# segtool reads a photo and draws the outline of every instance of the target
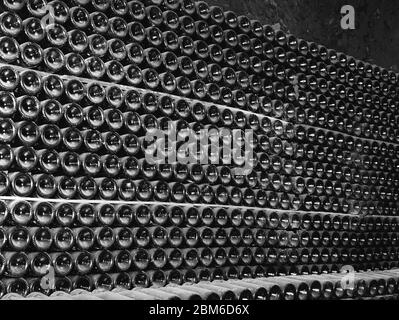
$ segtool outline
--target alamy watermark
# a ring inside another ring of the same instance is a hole
[[[148,163],[153,164],[172,164],[176,163],[187,164],[195,164],[234,165],[236,173],[240,175],[246,175],[252,172],[255,165],[254,154],[254,134],[253,130],[246,130],[212,127],[195,130],[189,127],[177,131],[175,122],[167,122],[167,130],[155,129],[148,130],[143,141],[145,150],[145,158]]]
[[[41,24],[43,28],[50,28],[56,23],[55,16],[55,10],[53,6],[49,4],[47,4],[46,9],[46,13],[41,19]]]
[[[46,275],[41,278],[40,283],[41,288],[46,291],[54,290],[55,288],[55,271],[53,266],[49,266],[49,268]]]
[[[341,19],[340,24],[342,29],[345,30],[349,30],[347,29],[354,30],[355,28],[355,10],[353,6],[349,5],[343,5],[341,9]]]
[[[343,274],[340,284],[342,289],[345,290],[354,290],[355,288],[355,282],[356,278],[355,277],[356,273],[354,268],[350,265],[345,265],[340,269],[340,273]]]

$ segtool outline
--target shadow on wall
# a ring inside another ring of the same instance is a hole
[[[245,14],[266,24],[275,24],[283,30],[288,31],[301,38],[323,44],[328,47],[338,50],[363,60],[380,65],[386,68],[399,72],[399,1],[395,0],[287,0],[205,0],[212,5],[218,5],[227,10],[232,10],[239,14]],[[340,10],[342,6],[347,4],[354,6],[356,14],[356,30],[342,30],[340,26]]]

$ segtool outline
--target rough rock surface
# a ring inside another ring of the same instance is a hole
[[[357,58],[399,71],[399,0],[393,0],[272,0],[207,0],[209,4],[220,5],[225,9],[234,11],[240,14],[245,14],[266,24],[276,24],[284,30],[304,39],[317,42],[351,55]],[[356,30],[342,30],[340,26],[341,15],[340,10],[342,6],[349,4],[355,8],[356,16]]]

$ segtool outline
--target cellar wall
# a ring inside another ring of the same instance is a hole
[[[287,30],[299,37],[322,44],[328,47],[342,51],[357,58],[399,71],[399,22],[397,18],[399,13],[399,1],[386,0],[376,1],[355,0],[349,1],[340,0],[336,1],[320,0],[209,0],[211,4],[221,5],[224,9],[234,11],[241,14],[247,14],[253,18],[269,24],[278,24],[283,30]],[[340,8],[347,4],[353,5],[356,13],[356,29],[351,31],[345,31],[340,28]]]

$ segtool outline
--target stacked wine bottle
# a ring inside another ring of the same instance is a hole
[[[397,74],[319,45],[311,43],[202,1],[184,0],[53,0],[2,0],[0,6],[0,294],[40,292],[46,294],[62,291],[143,287],[245,278],[338,273],[343,266],[350,265],[357,271],[397,268],[399,259],[398,221],[399,177],[399,123]],[[175,161],[153,162],[147,157],[161,153],[167,161],[173,153],[187,155],[186,144],[174,142],[159,149],[159,141],[147,139],[155,132],[167,134],[173,131],[183,140],[190,135],[199,140],[204,129],[208,134],[191,162]],[[236,133],[252,152],[233,157],[213,147],[231,139]],[[50,269],[55,281],[46,282]]]

